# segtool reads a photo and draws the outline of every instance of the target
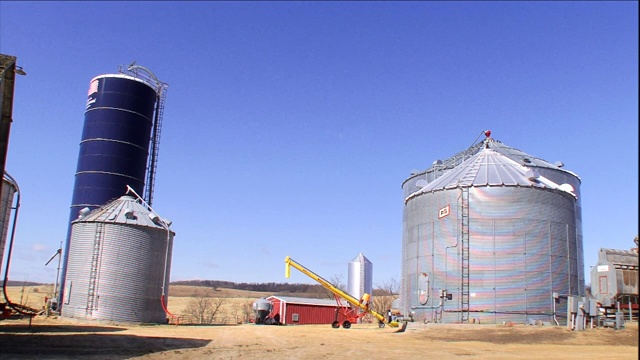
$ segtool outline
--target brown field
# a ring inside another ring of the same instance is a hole
[[[410,323],[405,333],[389,327],[379,329],[376,324],[356,324],[350,329],[332,329],[326,325],[271,326],[247,324],[235,325],[143,325],[87,323],[61,318],[37,316],[29,323],[29,319],[9,319],[0,321],[0,359],[261,359],[265,358],[288,359],[418,359],[462,356],[466,358],[485,359],[638,359],[638,323],[629,323],[621,330],[600,328],[581,331],[571,331],[563,327],[515,325],[490,325],[428,324]],[[237,292],[221,289],[214,294],[226,296],[225,316],[232,316],[237,311],[234,307],[268,294]],[[172,286],[168,310],[179,314],[194,294],[192,289]],[[21,299],[25,300],[28,291],[28,305],[42,303],[46,289],[30,290],[25,289]],[[14,303],[19,301],[21,288],[9,287],[10,298]]]

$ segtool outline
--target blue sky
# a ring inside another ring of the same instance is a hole
[[[373,263],[374,285],[400,276],[403,203],[401,185],[413,169],[426,170],[433,161],[466,149],[483,130],[490,129],[495,139],[550,162],[561,161],[581,178],[586,279],[601,247],[630,249],[638,229],[638,2],[27,2],[1,1],[0,6],[0,52],[16,56],[28,75],[17,79],[6,170],[20,183],[21,203],[9,279],[54,283],[57,264],[44,265],[65,238],[89,80],[135,60],[169,85],[165,110],[153,207],[173,222],[175,237],[171,280],[214,279],[241,282],[314,282],[300,273],[284,278],[284,258],[288,255],[325,278],[340,276],[346,281],[348,262],[362,252]]]

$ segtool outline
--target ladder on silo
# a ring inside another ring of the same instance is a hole
[[[158,156],[160,139],[162,126],[162,122],[166,97],[166,90],[167,86],[163,83],[159,83],[158,88],[158,94],[157,105],[151,140],[151,145],[145,190],[143,198],[149,206],[152,204],[155,181],[156,170],[158,161]]]
[[[100,254],[103,240],[104,236],[104,223],[96,223],[96,227],[93,246],[91,263],[90,267],[89,284],[87,299],[87,305],[86,314],[91,316],[94,309],[96,295],[96,291],[98,280],[99,266]]]
[[[469,321],[470,300],[469,271],[469,221],[469,187],[463,187],[461,197],[461,249],[462,253],[461,262],[461,298],[460,302],[461,306],[461,321],[464,323]]]

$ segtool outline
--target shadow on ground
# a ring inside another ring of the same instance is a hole
[[[177,351],[205,347],[211,341],[197,339],[152,337],[112,334],[113,332],[123,330],[118,328],[89,327],[61,326],[46,327],[55,329],[38,330],[34,326],[28,331],[11,331],[4,326],[0,330],[0,359],[106,359],[110,360],[123,359],[164,351]],[[112,332],[105,334],[77,334],[78,330],[86,332]]]
[[[31,325],[31,326],[24,324],[14,324],[10,325],[3,325],[0,329],[0,334],[13,333],[13,334],[20,333],[28,334],[47,333],[62,333],[60,332],[74,333],[91,332],[89,333],[104,332],[116,332],[125,330],[124,328],[100,326],[89,326],[81,325],[83,326],[65,325]]]

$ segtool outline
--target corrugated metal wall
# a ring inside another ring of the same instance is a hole
[[[166,317],[161,301],[167,243],[167,232],[157,228],[95,222],[77,222],[73,223],[68,267],[66,277],[66,293],[65,302],[62,308],[62,316],[74,318],[145,323],[166,323]],[[171,259],[172,237],[169,246],[169,259]],[[166,277],[169,278],[170,266],[166,267]]]
[[[470,187],[469,192],[469,285],[470,293],[469,316],[482,322],[496,323],[504,321],[526,322],[530,318],[553,321],[553,293],[577,295],[584,291],[584,279],[579,268],[575,210],[575,199],[560,192],[535,188],[509,187]],[[452,322],[461,321],[461,245],[460,241],[461,211],[460,188],[423,194],[408,201],[405,207],[402,262],[403,286],[402,298],[404,311],[415,311],[417,320]],[[440,302],[439,291],[445,289],[453,296],[452,300],[444,300],[443,312],[438,306]],[[439,219],[437,211],[447,205],[451,207],[451,214]],[[564,311],[560,305],[557,311],[561,315]]]
[[[13,183],[3,176],[2,182],[3,181],[0,200],[0,265],[4,264],[3,263],[4,250],[7,242],[8,230],[14,199],[14,195],[17,190]]]

